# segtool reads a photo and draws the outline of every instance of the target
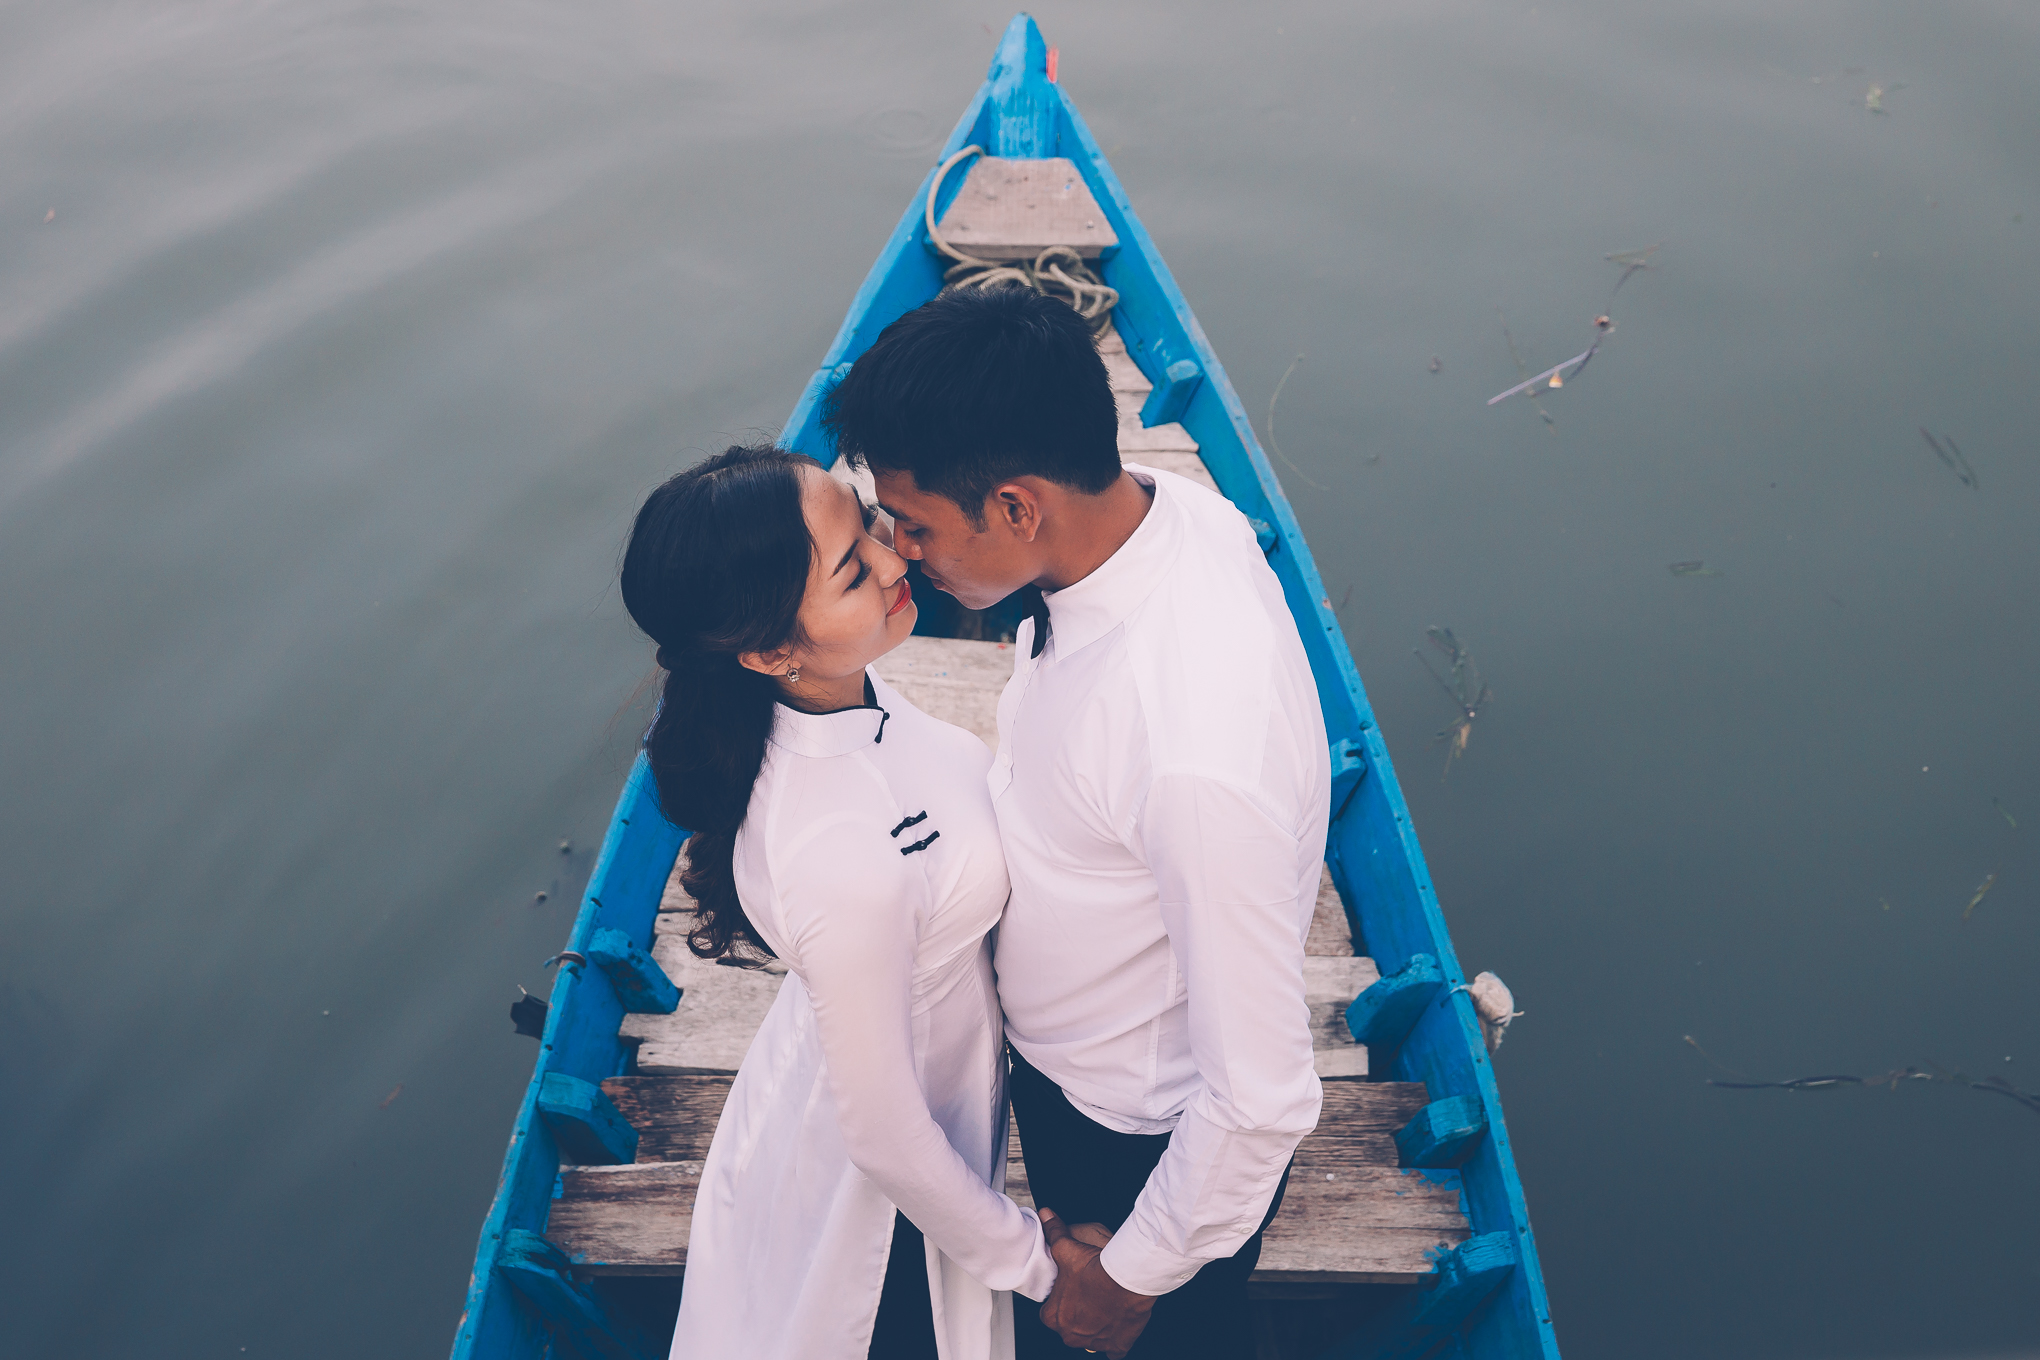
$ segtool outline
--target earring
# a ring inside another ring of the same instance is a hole
[[[785,674],[789,683],[797,683],[799,679],[800,671],[798,666],[790,668]]]

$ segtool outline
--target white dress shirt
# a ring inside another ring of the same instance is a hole
[[[1004,1059],[988,938],[1009,893],[984,779],[990,755],[976,737],[927,716],[874,676],[875,706],[813,716],[781,705],[734,851],[735,880],[746,914],[790,972],[741,1065],[706,1158],[692,1220],[685,1284],[672,1354],[685,1360],[864,1360],[884,1278],[897,1206],[925,1235],[935,1322],[945,1360],[1000,1360],[1013,1354],[1010,1290],[1045,1298],[1056,1274],[1036,1216],[1002,1193],[1005,1160]]]
[[[1033,621],[1015,638],[1016,670],[999,703],[999,751],[989,778],[1013,892],[997,936],[996,968],[1008,1039],[1090,1119],[1122,1133],[1174,1132],[1169,1147],[1101,1261],[1122,1287],[1153,1296],[1178,1288],[1208,1261],[1234,1254],[1259,1226],[1289,1158],[1320,1112],[1302,967],[1327,833],[1330,775],[1326,735],[1313,676],[1280,587],[1243,515],[1223,498],[1171,472],[1127,466],[1154,494],[1142,523],[1110,559],[1081,581],[1045,596],[1051,626],[1043,655],[1031,660]]]

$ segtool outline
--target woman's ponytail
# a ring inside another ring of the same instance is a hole
[[[740,664],[741,652],[770,652],[798,642],[798,617],[813,550],[801,503],[801,469],[819,466],[806,457],[766,446],[736,446],[671,479],[651,494],[638,514],[624,558],[621,583],[626,609],[658,646],[657,660],[666,673],[659,711],[644,743],[664,816],[691,832],[682,883],[699,906],[689,948],[703,959],[739,953],[772,954],[744,912],[734,881],[733,852],[771,732],[777,691],[773,680]]]

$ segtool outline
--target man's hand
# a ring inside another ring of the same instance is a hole
[[[1056,1282],[1041,1309],[1042,1320],[1069,1346],[1104,1354],[1111,1360],[1123,1360],[1149,1320],[1156,1298],[1126,1290],[1110,1277],[1099,1262],[1100,1250],[1111,1234],[1099,1224],[1082,1224],[1071,1230],[1049,1209],[1039,1211],[1046,1242],[1059,1268]]]

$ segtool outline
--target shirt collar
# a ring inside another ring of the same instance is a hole
[[[866,687],[867,704],[825,713],[808,713],[778,702],[774,706],[774,721],[770,739],[773,744],[803,756],[826,758],[848,754],[882,741],[884,725],[890,715],[878,702],[879,698],[867,668]]]
[[[1084,578],[1060,590],[1043,593],[1050,617],[1049,645],[1061,656],[1071,655],[1116,627],[1155,590],[1173,563],[1181,539],[1180,524],[1182,510],[1166,480],[1143,467],[1127,463],[1125,470],[1154,493],[1149,509],[1130,537],[1102,564]]]

